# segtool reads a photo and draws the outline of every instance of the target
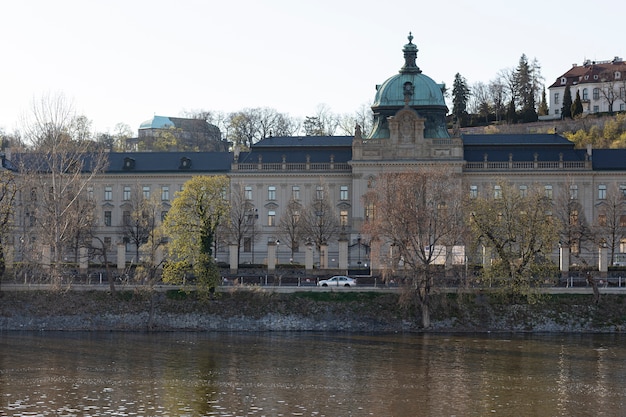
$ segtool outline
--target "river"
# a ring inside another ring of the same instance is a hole
[[[271,333],[135,333],[9,332],[0,334],[0,416],[378,416],[622,416],[626,414],[626,335],[423,334]]]

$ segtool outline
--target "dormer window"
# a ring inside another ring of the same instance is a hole
[[[614,78],[617,79],[621,79],[621,72],[617,71],[614,74]]]
[[[598,79],[598,75],[596,75],[598,74],[594,75],[594,80],[597,80]]]
[[[125,159],[124,157],[123,169],[126,170],[131,170],[135,168],[135,162],[134,158],[126,157]]]
[[[182,157],[180,160],[179,170],[180,169],[190,169],[191,165],[191,161],[190,159],[186,157]]]
[[[565,85],[567,81],[566,77],[562,77],[561,80],[561,84],[564,85]]]

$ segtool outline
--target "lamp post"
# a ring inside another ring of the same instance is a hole
[[[279,261],[279,250],[280,240],[277,239],[276,242],[276,262],[278,265]]]
[[[361,269],[361,240],[362,238],[360,233],[359,233],[357,238],[358,248],[358,260],[357,264],[359,269]]]
[[[255,249],[254,251],[255,231],[256,227],[255,226],[256,220],[258,217],[258,209],[254,208],[250,208],[250,216],[252,225],[251,238],[251,246],[252,258],[251,263],[254,264],[254,255]]]

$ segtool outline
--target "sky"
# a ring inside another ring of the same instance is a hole
[[[451,88],[456,72],[461,74],[469,84],[494,80],[500,70],[516,67],[522,54],[538,61],[547,87],[575,63],[581,65],[584,59],[603,60],[626,56],[623,17],[626,13],[626,2],[603,3],[604,8],[582,0],[505,2],[500,0],[443,0],[432,2],[400,0],[180,0],[174,1],[150,0],[24,0],[5,2],[0,8],[0,128],[9,133],[22,129],[32,112],[33,105],[44,97],[63,95],[78,113],[90,119],[96,132],[114,132],[117,123],[125,123],[135,132],[141,123],[155,115],[178,117],[189,111],[209,110],[227,113],[249,108],[266,107],[300,118],[314,115],[321,104],[335,113],[352,113],[373,101],[376,86],[397,73],[403,64],[402,49],[411,31],[418,49],[417,64],[430,78]]]

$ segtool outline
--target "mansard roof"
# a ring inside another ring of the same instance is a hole
[[[309,148],[317,148],[322,147],[326,148],[343,147],[351,147],[353,136],[284,136],[280,137],[268,137],[252,145],[252,151],[268,148],[286,147]]]
[[[137,152],[113,153],[108,154],[109,163],[106,173],[127,173],[131,172],[142,173],[168,173],[183,172],[196,173],[219,172],[228,173],[233,159],[233,154],[229,152]]]

